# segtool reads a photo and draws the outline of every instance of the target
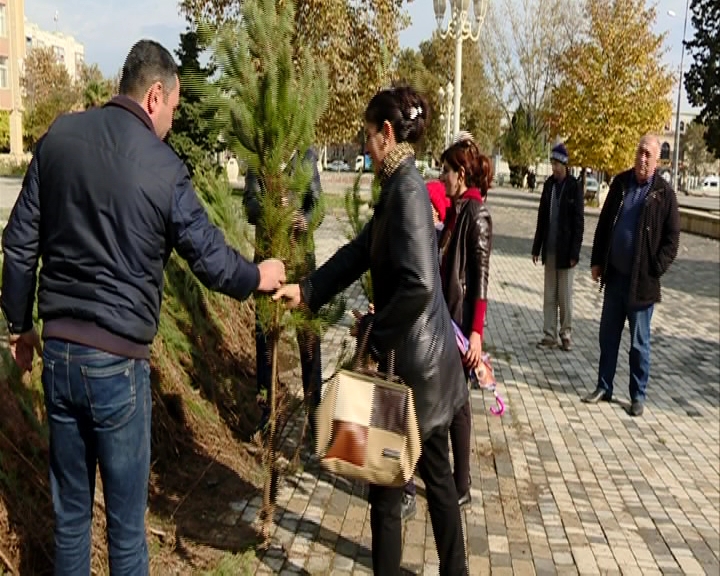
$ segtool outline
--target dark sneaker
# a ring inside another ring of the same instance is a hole
[[[595,404],[601,401],[605,401],[609,402],[612,396],[604,390],[598,387],[596,390],[582,398],[582,402],[591,404]]]
[[[629,414],[634,417],[638,417],[642,415],[644,411],[644,405],[642,401],[635,400],[632,403],[628,411]]]
[[[553,348],[557,347],[557,340],[546,336],[537,344],[537,348]]]
[[[572,350],[572,346],[570,338],[562,338],[561,341],[561,346],[562,350],[567,351],[568,351]]]
[[[401,512],[401,520],[404,521],[414,518],[417,511],[416,496],[404,493],[402,497]]]
[[[461,509],[471,504],[472,500],[471,495],[469,489],[464,495],[460,496],[459,500],[458,501],[459,506]]]

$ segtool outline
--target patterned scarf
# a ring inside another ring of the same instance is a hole
[[[394,173],[403,160],[409,157],[414,157],[415,153],[413,147],[408,142],[402,142],[404,143],[397,144],[386,156],[383,161],[380,172],[380,180],[383,184]]]

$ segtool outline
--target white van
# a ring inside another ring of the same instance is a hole
[[[704,195],[709,195],[716,196],[720,195],[720,177],[715,175],[705,177],[702,183],[702,191]]]

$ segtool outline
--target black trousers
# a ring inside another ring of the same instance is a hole
[[[471,415],[470,398],[455,415],[451,423],[449,430],[452,449],[454,466],[453,473],[456,490],[459,496],[465,495],[470,490],[470,466],[471,444],[471,425],[472,427]]]
[[[426,486],[426,494],[440,565],[440,576],[464,576],[468,574],[461,515],[458,503],[458,497],[450,465],[448,442],[448,428],[436,430],[422,445],[422,453],[417,469]],[[403,487],[387,487],[371,485],[369,495],[371,511],[372,549],[373,571],[376,576],[396,576],[400,574],[402,550],[401,533],[402,528],[400,515]]]
[[[471,443],[471,415],[470,398],[455,415],[451,423],[449,430],[454,462],[453,474],[456,490],[459,497],[466,494],[470,488],[470,465]],[[416,497],[416,486],[413,478],[405,486],[405,493]]]

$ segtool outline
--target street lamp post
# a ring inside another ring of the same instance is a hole
[[[680,71],[679,70],[678,90],[675,125],[674,144],[674,155],[672,175],[673,185],[676,192],[679,192],[679,176],[680,172],[679,167],[680,130],[680,113],[682,90],[682,85],[683,63],[685,48],[685,42],[689,4],[690,0],[686,0],[686,6],[683,29],[683,34],[681,46]],[[674,11],[670,10],[667,12],[672,18],[676,15]]]
[[[451,129],[453,116],[452,112],[454,96],[454,88],[452,83],[449,80],[445,88],[441,86],[438,91],[441,113],[440,118],[444,123],[444,146],[446,150],[449,146],[451,141],[452,135]]]
[[[481,27],[486,15],[488,0],[473,0],[474,13],[471,17],[470,0],[434,0],[434,10],[441,38],[451,37],[455,39],[455,64],[453,122],[454,134],[458,133],[460,128],[461,77],[462,73],[462,47],[463,41],[469,39],[474,42],[478,40]],[[444,25],[446,8],[449,3],[451,10],[449,19],[446,26]]]

